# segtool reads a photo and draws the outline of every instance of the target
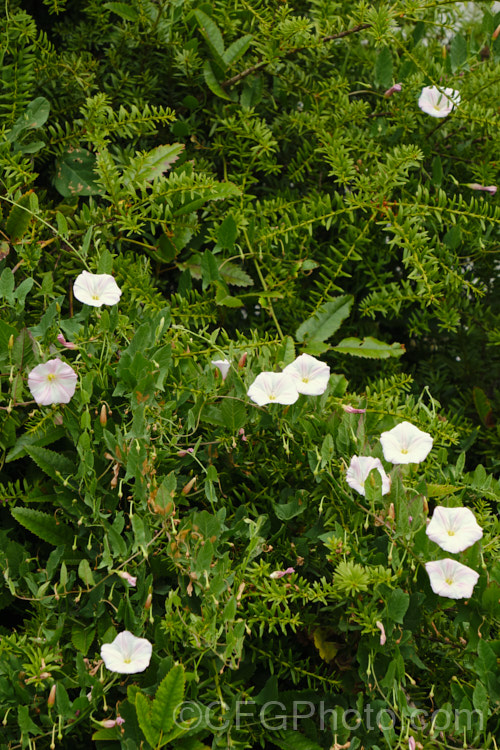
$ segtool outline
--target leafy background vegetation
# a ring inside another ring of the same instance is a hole
[[[491,3],[409,2],[249,2],[7,0],[1,26],[0,351],[1,545],[0,734],[3,748],[101,747],[256,748],[407,747],[411,736],[425,748],[493,748],[499,725],[498,632],[500,583],[498,501],[499,407],[498,198],[470,187],[498,183],[500,15]],[[425,518],[436,504],[471,506],[486,536],[459,558],[482,574],[470,602],[447,600],[433,595],[422,563],[440,554],[425,534]],[[434,449],[424,465],[392,469],[392,492],[384,498],[376,485],[359,497],[344,481],[351,455],[381,455],[379,434],[404,418],[434,436]],[[326,394],[285,407],[256,408],[245,392],[261,370],[279,370],[304,350],[329,363],[333,374]],[[280,700],[291,717],[295,700],[334,710],[392,709],[394,725],[349,728],[313,717],[271,728],[257,718],[261,705]],[[36,364],[56,355],[71,363],[80,376],[76,394],[68,406],[37,407],[27,388],[27,375]],[[106,671],[99,659],[99,647],[125,628],[153,642],[153,659],[146,673],[125,678]],[[71,295],[74,278],[83,270],[113,274],[123,292],[119,306],[96,310],[83,306]],[[431,119],[417,108],[418,95],[426,84],[459,89],[462,102],[446,120]],[[442,731],[411,717],[438,708],[477,712]],[[175,738],[174,707],[184,699],[199,708],[203,721],[187,723]],[[232,365],[227,381],[220,378],[210,360],[228,357]],[[238,701],[253,701],[253,715],[237,723]],[[108,729],[97,723],[118,714],[126,723]],[[139,578],[133,589],[115,574],[125,570]],[[295,567],[294,575],[271,580],[271,571]],[[57,342],[60,332],[78,348],[70,352]],[[346,404],[367,409],[362,415],[345,412]],[[384,623],[388,641],[381,645],[378,622]],[[402,91],[384,95],[398,81]]]

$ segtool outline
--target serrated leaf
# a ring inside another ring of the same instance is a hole
[[[219,246],[225,249],[233,249],[237,233],[237,228],[236,223],[232,215],[228,214],[218,229],[217,238],[217,242]]]
[[[225,427],[229,429],[234,434],[246,424],[247,416],[245,406],[242,402],[229,398],[223,400],[220,409],[221,417]]]
[[[227,290],[224,284],[218,283],[217,287],[215,300],[217,305],[235,308],[243,306],[243,302],[238,297],[234,297],[228,294]]]
[[[139,185],[153,180],[168,170],[173,163],[178,160],[180,154],[184,149],[184,144],[178,143],[159,146],[152,150],[138,155],[134,158],[129,166],[123,171],[123,183],[126,185],[132,184]]]
[[[184,670],[182,665],[175,665],[169,672],[159,685],[151,710],[151,720],[154,727],[164,733],[169,733],[173,726],[176,716],[176,709],[179,708],[184,696],[185,680]]]
[[[221,280],[217,261],[211,251],[206,249],[201,259],[201,272],[204,289],[212,282]]]
[[[224,57],[224,44],[221,32],[215,22],[207,15],[203,11],[196,9],[194,14],[200,28],[201,32],[205,39],[215,61],[224,72],[227,66]]]
[[[90,565],[88,560],[85,558],[80,561],[78,569],[78,574],[80,578],[86,586],[91,586],[95,585],[95,583]]]
[[[14,275],[12,271],[8,266],[3,271],[0,277],[0,299],[5,298],[10,303],[12,303],[14,298],[13,294],[15,283],[15,279]]]
[[[24,433],[9,452],[5,460],[7,463],[15,460],[21,458],[26,455],[27,448],[31,446],[36,446],[40,447],[54,443],[66,434],[65,428],[61,427],[54,428],[51,424],[43,428],[48,431],[33,433]]]
[[[233,42],[223,54],[223,59],[227,66],[229,66],[240,58],[247,50],[253,38],[252,34],[248,34]]]
[[[53,516],[40,511],[29,508],[18,507],[11,510],[12,515],[20,524],[45,541],[55,546],[67,545],[72,543],[74,535],[71,529]]]
[[[139,15],[136,9],[124,3],[120,2],[107,2],[103,4],[103,8],[104,7],[125,19],[126,20],[134,21],[138,19]]]
[[[32,213],[29,209],[30,203],[30,194],[34,191],[29,191],[21,196],[16,203],[11,209],[5,225],[5,232],[12,241],[15,242],[22,238],[27,231],[32,217]]]
[[[379,52],[376,60],[375,69],[375,82],[376,86],[387,89],[392,85],[393,71],[392,51],[387,47],[383,47]]]
[[[253,279],[239,266],[230,262],[225,262],[220,266],[219,271],[222,278],[227,284],[240,287],[245,287],[253,285],[254,283]]]
[[[63,482],[69,476],[74,474],[75,466],[73,462],[67,458],[56,452],[39,446],[32,445],[26,447],[26,451],[35,463],[49,476],[56,481]]]
[[[338,329],[344,319],[348,317],[353,301],[353,297],[349,295],[344,295],[330,300],[323,304],[313,316],[300,325],[296,332],[296,340],[300,342],[323,342],[332,336]]]
[[[342,340],[338,345],[333,347],[334,350],[342,353],[360,357],[376,359],[385,359],[391,357],[399,357],[406,353],[404,346],[398,343],[387,344],[371,337],[366,337],[361,340],[357,338],[347,338]]]
[[[215,74],[210,61],[206,60],[203,67],[203,73],[205,82],[210,90],[217,96],[224,99],[231,101],[231,98],[222,87],[218,79]]]
[[[387,615],[393,622],[401,624],[408,609],[410,601],[410,595],[399,588],[392,591],[387,601],[386,608],[387,606]]]
[[[84,196],[102,194],[101,188],[96,184],[96,175],[95,171],[96,159],[95,155],[84,149],[80,148],[76,148],[61,155],[56,162],[56,176],[54,181],[54,185],[60,194],[64,197],[69,197],[79,195]]]
[[[452,72],[454,73],[459,69],[463,67],[467,60],[467,43],[465,39],[462,35],[458,34],[452,40],[450,46],[450,61]]]
[[[71,640],[74,647],[85,656],[86,656],[95,636],[95,628],[91,627],[84,627],[78,624],[72,626],[71,636]]]
[[[155,727],[153,727],[151,719],[151,705],[148,699],[140,692],[138,692],[135,697],[135,706],[139,725],[148,743],[153,747],[157,746],[160,736],[160,731]]]
[[[293,750],[324,750],[319,744],[297,731],[289,730],[281,730],[278,737],[276,731],[273,736],[273,744],[282,749],[283,750],[289,750],[293,747]]]
[[[491,428],[495,426],[495,420],[493,414],[491,402],[486,395],[486,393],[480,388],[476,386],[473,389],[473,398],[476,409],[482,423],[487,428]]]

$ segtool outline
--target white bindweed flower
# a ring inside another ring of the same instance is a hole
[[[329,366],[319,360],[308,354],[304,353],[295,359],[296,360],[284,368],[283,373],[290,375],[294,378],[296,388],[298,392],[307,395],[320,395],[324,393],[327,387],[330,375],[330,370]]]
[[[74,296],[80,301],[85,304],[96,307],[100,307],[103,305],[114,305],[118,303],[122,293],[115,280],[110,274],[94,274],[87,271],[84,271],[79,274],[74,283],[73,288]]]
[[[248,390],[247,395],[256,403],[261,406],[271,403],[277,403],[285,405],[294,403],[299,397],[294,378],[287,374],[270,372],[265,371],[259,374]]]
[[[212,360],[211,363],[213,365],[218,369],[221,374],[223,380],[225,380],[231,365],[230,361],[226,359],[222,360]]]
[[[458,553],[468,548],[482,537],[483,531],[477,522],[473,513],[470,509],[463,507],[450,508],[444,507],[436,507],[431,520],[426,530],[427,535],[444,550],[453,553]]]
[[[478,580],[479,574],[467,566],[449,558],[425,563],[425,567],[430,579],[430,584],[433,592],[441,596],[454,599],[469,598],[472,594],[474,587]]]
[[[101,656],[107,669],[113,672],[124,674],[132,674],[143,672],[149,665],[152,653],[152,644],[146,639],[136,637],[130,631],[123,631],[117,635],[113,642],[101,646]]]
[[[460,93],[452,88],[445,88],[442,91],[435,86],[431,86],[423,88],[418,101],[418,105],[423,112],[437,118],[443,118],[449,115],[455,107],[459,105],[461,100]]]
[[[346,473],[346,480],[349,486],[365,497],[365,483],[371,471],[377,468],[382,479],[382,495],[386,494],[390,491],[391,483],[390,477],[386,473],[379,458],[360,456],[352,456],[350,465]]]
[[[433,443],[433,438],[427,433],[420,430],[415,426],[406,421],[399,424],[389,431],[383,432],[380,437],[385,460],[395,464],[419,463],[425,459],[431,450]]]
[[[137,577],[132,576],[132,575],[125,571],[116,571],[118,576],[127,582],[131,587],[135,587],[137,583]]]
[[[55,358],[37,366],[28,374],[28,386],[36,402],[40,405],[46,405],[62,403],[68,403],[76,391],[77,374],[69,365],[58,358]]]

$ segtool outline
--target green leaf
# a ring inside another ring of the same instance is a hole
[[[68,545],[72,543],[74,535],[71,529],[51,515],[30,508],[18,507],[11,509],[11,513],[17,521],[31,532],[54,546]]]
[[[391,357],[399,357],[405,354],[404,346],[398,343],[394,343],[391,345],[385,343],[371,337],[366,337],[362,340],[355,338],[350,338],[344,339],[336,346],[332,348],[338,352],[355,356],[376,359],[385,359]]]
[[[207,15],[203,11],[196,9],[194,12],[195,17],[215,61],[224,72],[227,66],[224,57],[224,44],[221,32],[215,22]]]
[[[29,103],[25,111],[16,121],[12,129],[6,137],[9,142],[14,142],[18,139],[19,134],[28,129],[32,130],[40,128],[44,125],[48,118],[50,110],[50,103],[45,97],[38,97]]]
[[[73,476],[75,469],[75,465],[73,461],[56,452],[39,446],[32,445],[26,447],[26,451],[35,463],[49,476],[56,481],[63,482],[69,476]]]
[[[123,171],[123,183],[126,185],[136,185],[141,186],[145,183],[153,180],[168,170],[173,163],[178,159],[180,154],[184,149],[184,144],[178,143],[161,145],[150,151],[139,154],[132,160],[130,165]]]
[[[232,249],[237,235],[237,228],[236,223],[232,215],[228,214],[220,226],[217,235],[217,242],[220,247],[226,249]]]
[[[78,574],[79,576],[86,586],[91,586],[95,585],[95,583],[90,565],[88,560],[85,558],[80,561],[78,569]]]
[[[10,303],[12,303],[14,299],[13,290],[14,292],[15,280],[14,275],[12,271],[8,266],[3,271],[0,277],[0,299],[5,298]]]
[[[384,47],[380,51],[377,57],[375,67],[375,86],[387,89],[392,85],[393,75],[393,64],[391,51],[388,47]]]
[[[59,193],[64,197],[68,197],[80,195],[84,196],[102,194],[101,188],[97,185],[95,169],[96,159],[95,155],[84,149],[80,148],[76,148],[61,155],[56,162],[56,175],[54,184]]]
[[[386,604],[388,617],[394,622],[401,624],[408,609],[410,600],[409,594],[398,588],[392,591]]]
[[[95,628],[91,627],[85,627],[79,623],[72,626],[71,636],[71,640],[74,647],[85,656],[86,656],[95,636]]]
[[[55,442],[66,435],[66,430],[62,427],[55,427],[52,425],[44,425],[44,432],[39,431],[35,433],[25,433],[18,439],[16,443],[6,456],[6,463],[16,460],[25,456],[28,448],[34,446],[41,447]],[[73,464],[71,469],[74,469]]]
[[[227,398],[223,400],[220,410],[221,416],[225,427],[229,429],[234,434],[241,428],[244,426],[247,420],[247,415],[245,405],[240,401],[231,398]]]
[[[27,231],[32,218],[32,214],[30,210],[25,210],[30,208],[30,196],[33,191],[29,191],[18,199],[17,203],[11,209],[5,225],[5,232],[12,241],[15,242],[22,238]]]
[[[223,53],[223,59],[227,66],[229,66],[240,58],[247,50],[253,38],[253,35],[247,34],[242,37],[231,44],[227,50]]]
[[[254,283],[253,279],[239,266],[230,262],[223,262],[219,269],[220,274],[223,280],[228,284],[240,287],[252,286]]]
[[[215,74],[210,61],[206,60],[203,67],[203,73],[205,82],[210,90],[217,96],[224,99],[229,100],[233,100],[231,98],[222,87],[218,79]]]
[[[487,428],[491,428],[495,426],[495,420],[493,416],[492,405],[485,392],[480,387],[473,387],[473,398],[476,409],[482,423]]]
[[[452,40],[450,46],[450,60],[451,68],[453,73],[464,66],[467,60],[467,43],[465,39],[462,35],[458,34]]]
[[[157,746],[160,736],[160,731],[154,727],[153,727],[151,719],[151,705],[147,698],[140,692],[138,692],[135,697],[135,706],[139,725],[148,743],[154,748]]]
[[[345,295],[334,298],[323,304],[313,316],[300,325],[296,332],[296,340],[300,342],[323,342],[334,334],[338,329],[344,319],[348,317],[353,301],[353,297],[349,295]]]
[[[36,725],[34,723],[29,715],[29,710],[28,706],[24,705],[18,705],[17,709],[18,713],[18,724],[20,729],[23,734],[40,734],[40,728]]]
[[[103,4],[103,8],[104,7],[125,19],[126,20],[134,21],[138,19],[139,15],[136,9],[125,3],[119,2],[107,2]]]
[[[474,688],[472,697],[474,708],[479,711],[484,712],[487,718],[489,711],[489,696],[487,688],[483,684],[481,681],[477,681]]]
[[[206,249],[201,259],[201,271],[204,290],[212,282],[221,280],[221,276],[219,272],[218,264],[212,252]]]
[[[151,710],[151,720],[154,727],[165,733],[169,732],[173,727],[176,716],[176,709],[179,708],[184,696],[185,680],[184,670],[182,665],[175,665],[169,672],[159,685]]]

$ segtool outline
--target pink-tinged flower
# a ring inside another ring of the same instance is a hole
[[[449,508],[440,506],[435,508],[431,521],[427,527],[426,532],[430,539],[435,542],[444,550],[453,553],[458,553],[468,548],[482,537],[483,531],[478,524],[472,511],[466,507]]]
[[[113,642],[101,646],[101,656],[107,669],[122,674],[132,674],[143,672],[149,665],[152,653],[152,644],[146,639],[136,637],[130,631],[123,631],[117,635]]]
[[[408,739],[408,750],[416,750],[416,742],[413,736],[410,736]]]
[[[137,577],[132,576],[128,572],[124,571],[116,571],[118,576],[127,582],[131,587],[135,587],[137,582]]]
[[[103,720],[99,723],[103,728],[107,728],[108,729],[123,725],[126,721],[121,716],[117,716],[116,719],[111,719]]]
[[[377,620],[376,625],[379,629],[381,633],[380,636],[380,645],[385,645],[386,641],[386,635],[384,626],[382,622],[378,621]]]
[[[285,570],[281,571],[279,570],[275,571],[270,574],[270,578],[274,579],[278,579],[284,577],[285,575],[289,575],[293,574],[296,570],[292,567],[290,567]]]
[[[74,350],[78,347],[73,343],[65,340],[64,335],[62,334],[58,334],[57,339],[57,340],[60,344],[66,348]]]
[[[346,473],[346,480],[349,486],[364,496],[366,495],[365,487],[365,483],[371,471],[377,468],[382,479],[382,495],[386,494],[390,491],[391,483],[390,477],[386,473],[379,458],[360,456],[354,455],[351,459],[350,465]]]
[[[362,413],[366,413],[366,408],[362,409],[358,409],[353,407],[350,405],[342,405],[342,409],[347,413],[358,414]]]
[[[449,558],[425,563],[425,567],[430,579],[430,584],[433,592],[441,596],[454,599],[469,598],[472,594],[474,587],[478,580],[479,574],[467,566]]]
[[[308,354],[304,353],[295,359],[296,360],[284,368],[283,373],[293,377],[297,391],[306,395],[320,395],[324,393],[327,387],[330,375],[330,370],[329,366],[319,360]]]
[[[474,190],[478,191],[482,191],[490,193],[491,195],[495,195],[497,191],[497,186],[494,185],[486,186],[476,183],[468,183],[466,186]]]
[[[384,95],[385,99],[390,97],[395,93],[399,93],[402,89],[402,85],[398,83],[396,83],[387,90],[385,91]]]
[[[73,289],[74,296],[80,301],[85,304],[96,307],[100,307],[103,305],[113,305],[118,303],[122,293],[116,282],[112,276],[108,274],[94,274],[87,271],[82,271],[74,282]]]
[[[383,453],[386,460],[394,464],[398,464],[419,463],[425,459],[431,450],[433,443],[433,438],[427,433],[420,430],[415,426],[408,422],[402,422],[392,429],[381,434],[380,441],[382,445]]]
[[[231,365],[230,361],[226,359],[222,360],[212,360],[211,362],[220,372],[223,380],[225,380]]]
[[[418,101],[418,105],[423,112],[437,118],[443,118],[449,115],[456,106],[460,105],[461,97],[459,92],[451,88],[445,88],[442,91],[435,86],[431,86],[423,88]]]
[[[77,374],[69,365],[58,358],[36,366],[28,375],[28,386],[36,402],[40,405],[46,405],[62,403],[68,403],[76,391]]]
[[[294,403],[299,397],[294,378],[290,375],[285,373],[277,373],[265,371],[259,374],[250,387],[247,394],[254,402],[261,406],[271,403],[277,403],[285,405]]]

